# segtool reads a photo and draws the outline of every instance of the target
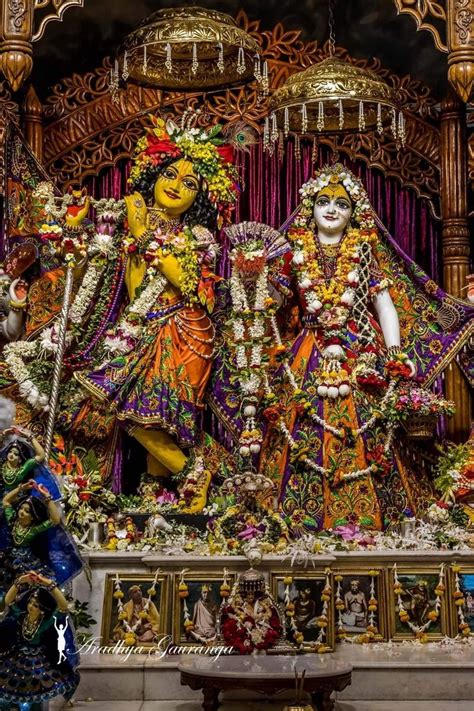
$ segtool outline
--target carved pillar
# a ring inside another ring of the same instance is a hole
[[[34,13],[33,4],[30,0],[1,0],[1,32],[0,53],[0,68],[14,92],[21,86],[30,73],[33,65],[32,54],[32,45],[31,41],[33,29],[33,17]]]
[[[465,102],[468,102],[474,83],[474,0],[447,0],[447,32],[449,53],[448,58],[448,78],[459,97]]]
[[[41,163],[43,159],[43,136],[42,113],[42,105],[35,91],[34,87],[30,85],[23,104],[24,128],[25,136],[28,143],[34,153]]]
[[[466,285],[466,277],[469,272],[469,234],[467,196],[467,156],[466,109],[457,96],[452,93],[442,102],[441,120],[441,196],[444,287],[446,291],[456,297],[460,297],[462,287]],[[457,411],[454,417],[449,420],[448,429],[450,437],[456,441],[466,439],[469,433],[471,414],[470,396],[468,384],[456,363],[452,363],[446,371],[446,396],[456,402]]]

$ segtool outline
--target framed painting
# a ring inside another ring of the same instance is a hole
[[[118,642],[122,641],[128,646],[139,646],[148,647],[156,645],[169,628],[168,597],[169,575],[160,575],[156,577],[150,575],[130,574],[118,576],[109,572],[106,576],[104,591],[104,600],[102,620],[102,645],[113,645]]]
[[[390,635],[393,640],[403,640],[424,636],[432,641],[441,639],[449,633],[449,620],[446,597],[444,593],[438,594],[438,586],[442,583],[439,566],[413,567],[405,567],[399,566],[395,577],[394,570],[389,571],[389,609]],[[400,600],[402,607],[400,610]]]
[[[474,634],[474,566],[456,564],[457,571],[453,571],[454,566],[450,566],[449,587],[449,597],[452,628],[451,631],[454,637],[461,633],[460,624],[467,624],[471,634]],[[455,601],[458,600],[461,604],[458,606]],[[464,634],[468,634],[467,630]]]
[[[351,568],[347,569],[335,570],[333,576],[334,586],[336,640],[341,640],[345,637],[356,637],[370,632],[374,634],[377,641],[387,641],[387,600],[384,571],[381,569]]]
[[[200,572],[187,572],[184,582],[187,587],[187,596],[183,597],[183,592],[180,588],[181,576],[175,574],[173,584],[173,642],[180,645],[209,646],[220,644],[219,623],[219,613],[221,605],[224,599],[222,595],[222,586],[224,582],[224,575],[217,572]],[[227,575],[228,593],[235,582],[235,575]]]
[[[304,651],[315,651],[315,646],[321,638],[321,628],[320,623],[325,607],[322,595],[327,583],[326,575],[322,572],[304,572],[291,575],[291,583],[288,582],[288,573],[282,572],[272,572],[270,582],[272,593],[282,612],[282,617],[286,622],[286,639],[295,646],[299,637],[298,646]],[[334,644],[333,605],[331,598],[326,604],[326,625],[323,629],[323,645],[333,650]],[[289,603],[294,614],[289,618],[286,612]]]

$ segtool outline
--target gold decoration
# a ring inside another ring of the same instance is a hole
[[[433,24],[433,20],[442,22],[442,27],[446,21],[446,10],[442,3],[435,0],[395,0],[395,4],[397,9],[398,14],[409,14],[414,18],[417,26],[417,30],[427,30],[433,35],[436,47],[443,52],[448,52],[446,41],[442,38],[438,27]]]
[[[394,136],[404,142],[404,120],[397,107],[395,92],[378,74],[368,69],[362,69],[336,57],[332,56],[289,77],[283,85],[275,91],[270,100],[270,109],[278,118],[278,122],[286,135],[291,130],[302,134],[315,132],[324,133],[359,131],[375,128],[381,134],[384,124],[391,123]]]
[[[126,90],[120,92],[119,104],[112,102],[108,86],[111,64],[108,58],[101,67],[83,74],[74,74],[55,86],[44,108],[45,121],[44,156],[48,173],[62,185],[79,182],[130,155],[139,137],[143,134],[146,114],[157,110],[165,117],[176,118],[187,108],[203,107],[203,97],[200,91],[184,97],[182,93],[164,93],[159,89],[128,84]],[[436,107],[438,102],[425,84],[408,76],[399,76],[382,67],[378,59],[354,59],[343,48],[336,48],[336,55],[351,64],[375,72],[393,87],[405,108],[406,118],[406,147],[401,161],[393,135],[389,132],[368,134],[320,135],[317,143],[346,155],[352,160],[361,160],[416,191],[417,195],[428,200],[432,214],[439,218],[439,198],[440,134],[436,124],[439,119]],[[242,10],[235,19],[245,31],[261,43],[262,57],[268,59],[270,87],[274,91],[292,75],[308,65],[321,61],[330,53],[328,43],[320,47],[314,42],[302,42],[300,32],[289,32],[279,23],[271,30],[261,31],[259,21],[250,21]],[[241,120],[258,129],[268,110],[268,100],[259,100],[257,85],[251,85],[210,94],[206,97],[204,122],[234,123]],[[470,176],[474,183],[474,136],[470,146]]]
[[[224,13],[197,7],[162,9],[154,13],[125,39],[120,49],[120,57],[113,69],[111,75],[113,89],[117,89],[120,78],[126,79],[130,78],[139,83],[169,89],[204,90],[241,84],[255,77],[263,81],[263,70],[260,58],[260,48],[258,42],[237,24],[232,17]]]
[[[67,9],[74,6],[83,8],[84,4],[84,0],[34,0],[34,11],[45,9],[43,8],[48,8],[47,13],[42,16],[39,22],[38,27],[33,34],[32,41],[34,42],[40,39],[43,35],[47,24],[51,21],[62,21],[62,17]]]

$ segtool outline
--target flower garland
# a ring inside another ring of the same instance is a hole
[[[124,596],[122,589],[122,582],[117,572],[114,581],[114,589],[113,598],[117,601],[118,619],[121,623],[124,630],[124,643],[128,646],[135,646],[137,639],[137,632],[141,624],[148,619],[148,611],[153,597],[157,595],[156,585],[157,587],[160,569],[157,569],[151,586],[147,591],[147,597],[144,602],[144,608],[139,614],[139,619],[131,626],[127,620],[127,614],[124,610],[123,600]]]
[[[226,644],[233,648],[240,654],[250,654],[255,650],[266,650],[274,647],[281,635],[282,629],[279,613],[272,597],[268,589],[268,583],[265,583],[265,589],[261,597],[257,597],[253,606],[253,614],[248,614],[243,608],[243,600],[239,591],[239,581],[238,578],[232,589],[228,602],[221,610],[221,632]]]
[[[451,566],[452,573],[454,574],[454,594],[453,592],[454,604],[456,607],[458,619],[458,627],[461,637],[470,637],[471,635],[470,625],[466,622],[463,608],[465,607],[466,601],[464,594],[461,588],[460,578],[459,575],[461,571],[461,566],[454,562]]]
[[[381,638],[378,627],[378,600],[376,596],[376,589],[375,580],[380,574],[380,570],[372,569],[367,572],[370,577],[370,597],[368,601],[368,614],[369,612],[368,623],[365,633],[349,638],[353,642],[360,644],[372,643],[377,641]],[[336,583],[335,602],[335,607],[338,613],[337,627],[336,634],[338,641],[343,641],[349,639],[347,633],[344,627],[343,618],[343,613],[346,608],[342,595],[342,584],[343,577],[339,572],[333,577]]]
[[[27,342],[29,341],[18,341],[9,343],[4,346],[4,359],[11,374],[18,386],[20,396],[33,407],[39,407],[46,413],[49,409],[49,395],[40,391],[31,378],[30,370],[25,363],[25,358],[34,358],[38,351],[39,341]]]
[[[185,581],[185,575],[189,569],[182,569],[180,576],[180,580],[178,586],[178,595],[182,602],[183,622],[183,626],[185,631],[188,635],[193,632],[195,627],[190,614],[189,608],[185,599],[189,596],[189,589],[187,584]],[[221,598],[225,599],[230,596],[231,588],[228,581],[229,579],[227,568],[224,568],[223,573],[223,581],[220,587],[220,591]],[[213,641],[208,639],[207,638],[206,642]],[[208,589],[210,592],[210,588],[208,585]]]
[[[232,304],[231,320],[233,336],[232,345],[235,355],[235,373],[232,377],[233,382],[237,381],[243,394],[243,415],[245,419],[239,440],[239,452],[244,458],[261,452],[262,432],[255,419],[259,391],[263,385],[268,359],[263,352],[266,340],[268,318],[274,313],[275,304],[270,295],[268,286],[269,272],[266,263],[265,247],[262,240],[250,240],[235,248],[231,256],[233,266],[230,282],[230,289]],[[243,279],[252,277],[253,304],[251,304]]]
[[[311,651],[321,654],[332,651],[327,644],[327,630],[329,619],[329,608],[332,592],[330,581],[330,569],[326,569],[325,585],[321,594],[321,600],[323,604],[322,611],[316,623],[320,629],[317,639],[311,645]],[[295,604],[291,601],[290,592],[290,588],[293,583],[293,576],[288,575],[283,578],[283,583],[285,587],[284,592],[285,614],[291,637],[300,649],[305,648],[305,642],[303,633],[298,630],[295,620]]]
[[[444,582],[445,574],[445,563],[440,564],[438,584],[435,589],[436,597],[434,607],[428,614],[428,621],[423,625],[419,626],[410,620],[410,615],[404,604],[402,597],[404,592],[404,589],[398,577],[396,562],[393,567],[394,581],[393,590],[394,590],[396,610],[401,623],[406,624],[421,643],[426,643],[428,640],[426,633],[432,623],[439,619],[442,601],[445,593],[445,586]]]

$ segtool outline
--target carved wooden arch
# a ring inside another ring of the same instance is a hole
[[[113,102],[108,87],[111,63],[107,58],[99,69],[83,75],[75,74],[54,87],[45,109],[44,161],[48,173],[62,185],[76,183],[130,155],[143,130],[147,114],[158,110],[168,116],[180,115],[186,106],[205,106],[202,122],[231,123],[242,119],[260,130],[262,121],[268,110],[267,100],[259,96],[255,85],[205,95],[196,93],[184,95],[129,84],[119,92],[118,103]],[[436,100],[426,86],[408,76],[400,77],[381,67],[379,60],[362,60],[351,58],[345,49],[337,48],[336,55],[358,66],[370,68],[382,76],[398,91],[407,119],[407,147],[400,152],[387,131],[381,138],[377,134],[346,136],[336,139],[321,137],[320,142],[380,169],[387,176],[395,178],[428,200],[434,216],[439,217],[439,196],[440,136],[437,121]],[[293,73],[325,58],[329,53],[328,43],[319,47],[316,42],[305,43],[301,40],[299,31],[285,31],[280,22],[272,30],[259,32],[260,21],[250,22],[242,10],[236,21],[256,38],[268,63],[272,91],[278,87]]]

